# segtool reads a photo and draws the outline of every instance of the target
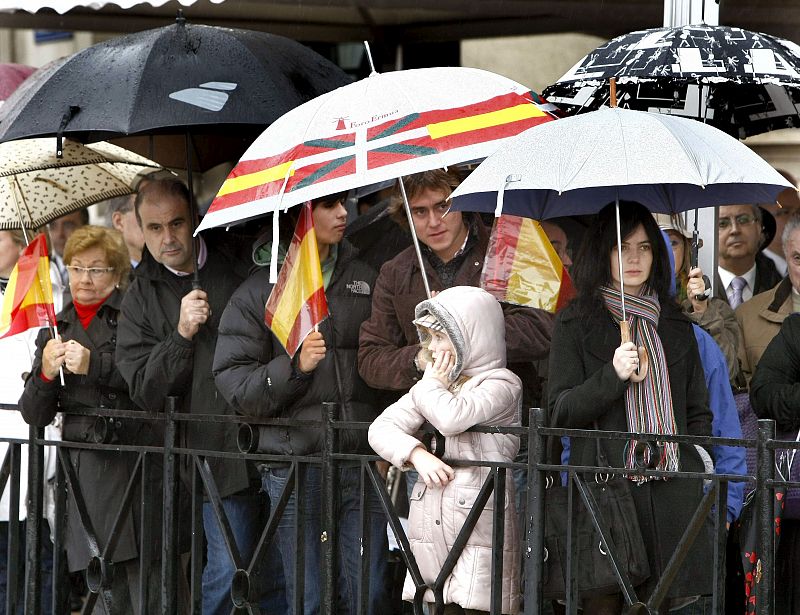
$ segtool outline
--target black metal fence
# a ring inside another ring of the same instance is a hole
[[[51,604],[42,604],[42,544],[50,539],[44,514],[44,446],[54,446],[58,461],[54,484],[56,514],[53,529],[52,570],[63,570],[66,499],[71,497],[84,530],[91,558],[85,575],[90,592],[82,612],[90,614],[98,602],[111,606],[117,530],[132,507],[140,507],[142,521],[139,534],[139,604],[147,605],[153,598],[147,572],[160,566],[160,607],[162,614],[201,613],[201,580],[204,554],[202,508],[204,500],[211,503],[236,571],[230,581],[231,613],[260,613],[253,591],[254,574],[275,533],[291,495],[303,489],[305,471],[314,466],[322,471],[321,531],[322,613],[335,613],[338,532],[336,510],[337,468],[345,464],[359,468],[362,511],[366,508],[367,493],[374,489],[415,587],[414,614],[422,615],[425,590],[431,589],[436,600],[434,611],[443,606],[445,582],[490,498],[494,498],[493,513],[491,614],[500,615],[506,486],[512,472],[528,472],[524,509],[518,512],[524,531],[522,539],[523,612],[528,615],[549,611],[549,597],[544,596],[542,580],[548,566],[544,538],[546,489],[554,477],[564,476],[570,491],[568,517],[574,521],[581,506],[588,510],[630,613],[660,613],[671,585],[701,527],[712,523],[715,537],[712,561],[702,563],[713,566],[713,613],[724,612],[726,493],[730,481],[749,481],[755,488],[759,562],[757,613],[773,613],[774,546],[773,491],[780,487],[800,485],[775,478],[775,449],[798,447],[798,442],[776,442],[774,422],[760,421],[757,441],[685,436],[658,436],[657,440],[690,444],[756,447],[759,472],[752,476],[614,468],[613,474],[690,478],[708,480],[708,487],[654,591],[644,603],[624,571],[610,531],[585,482],[609,473],[608,467],[561,465],[545,458],[547,437],[631,439],[628,433],[547,428],[542,410],[531,409],[529,427],[476,427],[473,431],[515,434],[527,442],[527,463],[452,462],[452,465],[481,465],[489,468],[488,476],[437,578],[428,585],[423,579],[391,497],[374,463],[378,457],[339,450],[337,434],[344,429],[367,429],[370,424],[336,421],[336,404],[328,404],[321,421],[295,421],[176,413],[176,399],[168,399],[163,414],[87,409],[86,415],[104,414],[86,443],[43,440],[42,431],[31,427],[30,440],[0,438],[9,445],[0,467],[0,492],[9,487],[9,504],[6,612],[53,613],[65,588],[59,575],[55,575]],[[238,548],[207,461],[214,457],[245,459],[256,464],[278,462],[291,464],[286,486],[278,500],[274,501],[252,557],[246,562]],[[113,505],[116,511],[109,541],[101,545],[86,509],[86,497],[68,453],[74,449],[129,452],[137,458],[121,500]],[[277,456],[252,452],[254,427],[261,424],[322,428],[325,440],[321,456]],[[248,452],[195,450],[178,446],[181,426],[198,421],[208,424],[233,422],[240,423],[240,448]],[[120,442],[108,443],[108,428],[128,419],[163,423],[164,446],[136,446]],[[568,522],[564,604],[567,613],[576,613],[579,604],[576,523]],[[362,554],[358,599],[353,612],[367,614],[371,538],[362,512]],[[303,498],[296,498],[295,530],[297,559],[294,573],[298,588],[304,585]],[[26,524],[18,522],[21,481],[28,481]],[[289,609],[303,614],[303,592],[298,590]],[[20,474],[24,444],[28,444],[28,476]],[[20,561],[18,545],[25,539],[25,561]],[[20,594],[16,580],[25,575],[24,591]],[[190,545],[182,544],[189,526]]]

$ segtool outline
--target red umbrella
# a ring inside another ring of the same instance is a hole
[[[36,68],[25,65],[10,63],[0,64],[0,101],[4,101],[18,88],[20,84],[36,70]]]

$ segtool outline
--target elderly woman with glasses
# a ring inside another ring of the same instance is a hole
[[[135,408],[128,396],[128,387],[115,366],[116,332],[122,294],[129,277],[130,259],[121,235],[115,230],[87,225],[76,230],[67,241],[64,254],[72,300],[57,316],[58,337],[54,337],[49,329],[42,329],[37,337],[35,359],[19,403],[23,417],[30,425],[45,426],[52,422],[58,412],[63,413],[63,440],[72,442],[138,444],[159,444],[148,421],[106,418],[102,414],[103,408],[122,410]],[[121,513],[121,522],[117,531],[118,541],[108,559],[114,562],[112,604],[106,605],[101,596],[93,613],[143,613],[156,611],[139,605],[138,532],[142,522],[137,488],[129,505],[122,507],[124,493],[136,465],[137,455],[131,452],[69,448],[69,458],[78,483],[71,483],[67,497],[67,516],[65,546],[70,571],[86,570],[93,555],[90,545],[95,539],[101,553],[108,546],[116,516]],[[76,500],[85,504],[86,517],[82,518]],[[158,585],[151,584],[151,599],[158,597]],[[86,528],[92,528],[95,536],[89,536]],[[154,472],[154,481],[161,485]]]

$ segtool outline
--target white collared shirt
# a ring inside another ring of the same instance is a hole
[[[752,268],[742,275],[739,276],[719,266],[718,267],[719,276],[730,302],[733,293],[733,289],[731,285],[732,280],[736,277],[740,277],[744,278],[747,284],[742,290],[742,302],[746,301],[752,298],[754,294],[754,290],[756,273],[755,263]]]

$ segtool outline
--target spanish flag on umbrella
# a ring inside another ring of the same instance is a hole
[[[501,215],[496,221],[488,245],[480,285],[500,301],[530,307],[539,308],[554,313],[563,307],[574,297],[575,293],[570,277],[538,221],[527,218],[507,215]]]
[[[48,254],[45,236],[41,233],[25,248],[13,270],[5,293],[0,318],[0,338],[7,337],[30,329],[55,325],[55,316]]]
[[[310,202],[306,202],[302,208],[291,243],[277,280],[267,301],[265,312],[265,323],[285,348],[292,358],[308,334],[329,315],[312,215],[312,207]]]

